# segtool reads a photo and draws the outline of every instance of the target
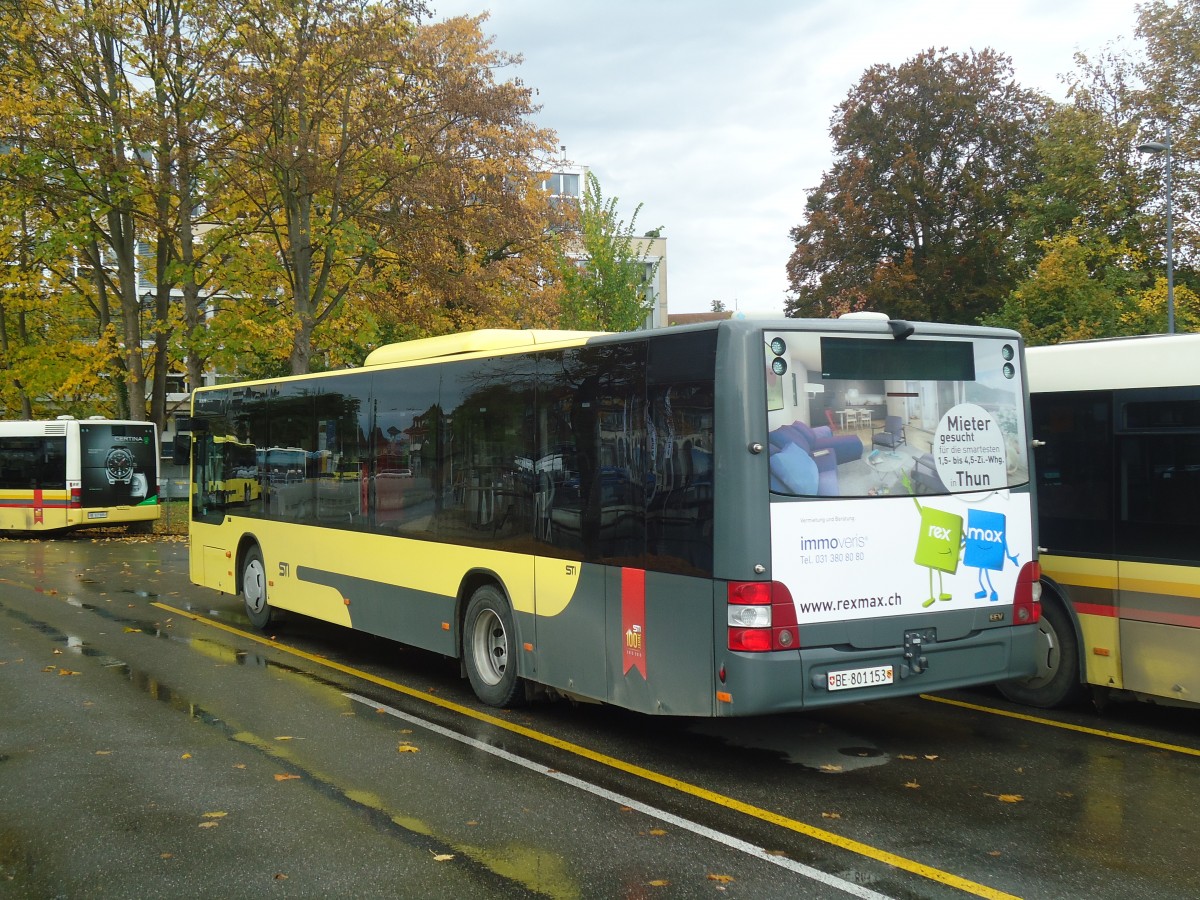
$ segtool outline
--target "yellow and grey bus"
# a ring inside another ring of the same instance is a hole
[[[198,389],[192,400],[191,580],[242,597],[250,622],[265,629],[276,610],[316,617],[458,658],[478,697],[501,707],[540,693],[604,702],[647,713],[725,716],[785,711],[1031,676],[1039,619],[1022,345],[1011,331],[890,321],[882,315],[819,321],[741,318],[695,326],[612,335],[537,331],[481,331],[388,345],[369,354],[363,368]],[[289,448],[289,476],[260,478],[262,496],[230,502],[205,484],[208,460],[228,435],[259,448]]]
[[[1036,456],[1037,499],[1043,581],[1043,610],[1038,672],[1033,678],[1002,686],[1009,698],[1042,708],[1066,704],[1091,689],[1163,703],[1200,704],[1200,456],[1200,334],[1148,336],[1088,341],[1027,350]]]
[[[117,525],[148,529],[159,516],[158,493],[160,448],[154,423],[64,417],[47,421],[0,421],[0,532],[55,532],[73,528]]]

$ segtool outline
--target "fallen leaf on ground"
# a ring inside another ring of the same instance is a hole
[[[732,882],[735,880],[732,876],[710,873],[706,875],[708,880],[723,884]]]
[[[822,812],[822,817],[830,819],[841,819],[841,814],[836,812]]]
[[[839,772],[843,771],[843,767],[841,765],[833,764],[824,764],[820,766],[820,770],[826,772]]]
[[[653,828],[655,829],[650,829],[648,833],[653,836],[660,836],[668,834],[664,829],[658,828]]]
[[[225,817],[228,813],[221,811],[214,811],[212,812],[207,812],[203,813],[203,817],[211,819],[217,819]]]
[[[275,774],[274,779],[279,782],[289,780],[296,780],[301,778],[301,776],[294,774]]]
[[[670,885],[670,881],[666,879],[655,879],[647,882],[648,886],[657,887],[662,887]]]
[[[199,823],[198,827],[205,828],[213,828],[218,826],[220,824],[216,821],[204,821],[206,822]]]
[[[444,861],[448,861],[454,859],[454,854],[441,854],[433,853],[433,851],[429,851],[434,854],[433,855],[435,861],[443,862]]]
[[[907,782],[904,786],[908,788],[915,789],[919,789],[920,787],[919,783],[914,780],[914,781]]]

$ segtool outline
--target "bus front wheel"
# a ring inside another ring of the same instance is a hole
[[[503,594],[493,585],[484,585],[474,592],[467,607],[463,631],[463,653],[466,671],[474,692],[481,701],[496,708],[514,705],[522,694],[522,685],[518,675],[517,655],[515,651],[516,634],[511,611]]]
[[[266,628],[272,620],[272,610],[267,599],[267,581],[265,571],[265,566],[260,548],[255,544],[246,553],[243,561],[242,574],[242,595],[247,616],[254,627],[261,630]]]
[[[1047,709],[1063,706],[1082,698],[1084,691],[1079,675],[1080,668],[1079,643],[1068,614],[1057,597],[1048,595],[1043,602],[1037,640],[1037,672],[1029,678],[1007,681],[998,685],[1002,694],[1011,701],[1033,707]]]

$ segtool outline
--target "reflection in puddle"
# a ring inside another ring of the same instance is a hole
[[[689,725],[690,731],[715,737],[729,745],[746,749],[764,750],[783,755],[785,761],[827,773],[836,774],[885,764],[892,758],[881,749],[865,742],[861,736],[849,734],[818,720],[798,717],[767,717],[732,721],[723,719],[701,720]]]
[[[442,833],[415,814],[389,809],[377,799],[370,801],[358,792],[338,784],[337,778],[316,770],[292,748],[258,737],[210,710],[177,687],[88,645],[81,637],[65,634],[50,624],[0,604],[0,613],[20,622],[81,655],[90,658],[121,677],[140,692],[195,721],[215,729],[227,739],[252,748],[284,765],[303,779],[307,787],[367,817],[379,831],[408,845],[435,854],[456,853],[462,865],[473,868],[484,885],[490,883],[496,894],[508,893],[516,885],[551,897],[574,898],[583,894],[569,876],[567,861],[554,852],[530,846],[506,845],[500,849],[468,845],[450,833]],[[168,640],[222,662],[273,673],[282,673],[326,695],[338,706],[346,706],[345,686],[221,641],[175,635],[157,623],[122,617],[109,608],[90,606],[72,598],[65,598],[71,605],[122,625],[127,634]]]

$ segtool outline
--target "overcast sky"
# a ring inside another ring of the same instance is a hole
[[[927,48],[944,46],[954,53],[991,47],[1012,57],[1017,82],[1064,100],[1060,76],[1071,71],[1076,50],[1093,55],[1118,38],[1125,48],[1136,49],[1134,0],[747,0],[572,0],[563,4],[546,0],[429,0],[435,18],[490,12],[483,28],[499,49],[523,55],[524,63],[512,73],[537,91],[538,123],[555,130],[570,162],[591,167],[606,197],[618,197],[620,214],[627,223],[639,203],[638,234],[661,225],[668,240],[668,294],[670,312],[708,311],[715,299],[742,310],[781,310],[787,290],[785,267],[791,248],[788,231],[800,222],[806,197],[832,163],[828,130],[830,116],[870,65],[899,65]]]

